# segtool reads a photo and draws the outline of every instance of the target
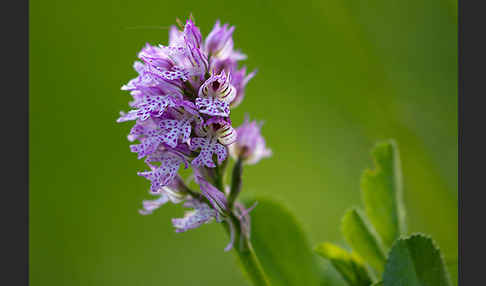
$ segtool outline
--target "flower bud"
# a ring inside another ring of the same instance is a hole
[[[229,25],[225,24],[221,26],[219,19],[214,26],[213,29],[208,36],[205,41],[204,47],[206,52],[210,55],[214,56],[219,58],[227,56],[228,53],[232,51],[233,47],[233,43],[232,36],[234,30],[233,26],[229,27]]]
[[[255,164],[263,158],[269,157],[272,153],[271,150],[266,147],[264,138],[262,136],[260,130],[262,124],[255,121],[251,122],[246,118],[244,123],[236,129],[237,135],[236,142],[228,146],[230,154],[234,159],[242,158],[244,163],[249,164]]]
[[[223,192],[219,190],[208,182],[201,176],[196,173],[195,178],[196,183],[199,184],[202,193],[208,200],[211,204],[214,210],[215,210],[220,214],[224,216],[228,215],[228,209],[227,200]]]

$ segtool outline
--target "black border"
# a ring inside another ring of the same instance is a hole
[[[2,124],[1,135],[3,145],[2,152],[2,174],[0,215],[2,219],[2,223],[0,232],[2,240],[2,250],[0,256],[4,263],[1,269],[0,285],[28,285],[29,277],[28,249],[29,245],[28,234],[29,229],[28,174],[28,128],[29,110],[28,101],[29,83],[28,78],[29,38],[28,34],[29,20],[29,4],[28,0],[2,1],[0,7],[2,14],[0,18],[0,24],[2,31],[1,45],[2,49],[2,87],[0,104]]]
[[[485,245],[486,241],[485,228],[485,208],[486,201],[485,196],[486,188],[484,180],[485,176],[486,156],[484,151],[486,147],[485,132],[485,112],[486,105],[482,102],[486,95],[485,88],[486,80],[485,76],[486,60],[485,56],[486,48],[484,28],[486,26],[484,1],[459,1],[458,13],[458,66],[459,70],[458,77],[458,126],[459,162],[458,175],[459,239],[458,281],[460,285],[486,285],[484,278],[484,260],[486,256]]]

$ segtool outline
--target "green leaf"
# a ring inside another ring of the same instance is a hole
[[[394,244],[391,250],[385,269],[383,277],[384,286],[450,286],[451,284],[449,276],[446,270],[440,250],[435,245],[432,239],[421,234],[416,234],[406,238],[397,240]]]
[[[340,247],[330,243],[325,242],[318,245],[315,249],[316,252],[323,257],[329,260],[336,269],[341,275],[348,283],[348,285],[355,286],[368,286],[371,284],[371,280],[364,265],[356,255],[353,255]]]
[[[384,252],[380,241],[373,228],[366,222],[361,214],[355,209],[350,209],[344,216],[342,222],[342,232],[346,241],[357,254],[380,274],[383,272],[385,261],[385,252]]]
[[[272,286],[285,285],[294,285],[298,286],[303,285],[320,285],[322,279],[325,279],[319,269],[317,258],[314,254],[306,235],[293,215],[279,203],[265,198],[257,198],[258,204],[254,210],[250,213],[251,217],[251,241],[256,254]],[[254,200],[250,202],[246,202],[245,205],[250,206]]]
[[[371,285],[373,286],[383,286],[383,281],[379,281],[381,282],[377,282],[373,284]]]
[[[399,153],[395,142],[391,140],[378,143],[372,151],[376,167],[375,171],[367,169],[363,174],[361,181],[361,188],[367,216],[380,236],[386,251],[388,251],[392,244],[399,236],[405,232],[405,212],[402,200],[402,183]]]

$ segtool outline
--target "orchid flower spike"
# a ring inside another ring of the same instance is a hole
[[[235,232],[242,232],[246,238],[249,234],[249,214],[241,203],[234,204],[233,198],[229,201],[229,192],[225,192],[224,174],[229,152],[233,156],[244,158],[245,162],[252,164],[270,154],[260,133],[260,124],[246,122],[240,128],[235,129],[230,118],[231,110],[243,100],[247,83],[254,76],[255,72],[248,73],[245,67],[239,68],[240,61],[246,59],[246,55],[234,49],[233,35],[235,28],[217,21],[205,40],[191,16],[186,22],[169,29],[168,44],[146,44],[138,54],[139,60],[132,66],[138,75],[120,88],[128,92],[132,99],[129,103],[130,111],[122,112],[117,122],[134,122],[127,137],[131,143],[130,150],[146,163],[148,169],[137,174],[150,181],[149,195],[157,197],[153,200],[144,200],[140,214],[149,215],[168,202],[180,204],[189,209],[182,218],[172,219],[176,232],[183,232],[213,221],[231,223],[231,240],[226,250],[232,249]],[[181,167],[187,169],[192,167],[194,181],[199,187],[199,191],[192,190],[179,173]],[[240,221],[240,228],[235,228],[231,219]]]

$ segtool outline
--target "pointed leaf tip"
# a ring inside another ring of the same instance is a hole
[[[380,274],[383,272],[386,256],[381,242],[372,226],[368,223],[360,212],[355,209],[350,209],[344,216],[342,222],[342,232],[345,239],[348,244],[357,254]]]
[[[405,221],[405,212],[402,199],[402,179],[400,158],[397,146],[394,140],[389,140],[378,143],[371,152],[375,163],[375,170],[366,169],[361,177],[361,190],[367,216],[380,236],[386,251],[390,248],[392,244],[400,235],[404,233],[406,228]]]

